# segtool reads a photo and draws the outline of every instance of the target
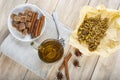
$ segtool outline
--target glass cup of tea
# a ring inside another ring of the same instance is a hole
[[[41,60],[47,63],[52,63],[57,61],[61,59],[63,55],[64,51],[64,49],[63,45],[60,40],[56,39],[48,39],[44,40],[36,49],[38,50],[38,55]],[[34,43],[33,41],[32,46],[35,48],[36,45]]]

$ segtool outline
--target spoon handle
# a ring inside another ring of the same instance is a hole
[[[59,26],[58,20],[58,16],[57,16],[56,12],[53,12],[52,17],[53,15],[53,20],[54,20],[57,32],[58,36],[57,39],[59,39],[63,46],[65,45],[64,40],[60,35]]]
[[[59,31],[58,27],[59,29],[58,17],[56,13],[57,12],[53,12],[52,17],[53,15],[53,20],[54,20],[57,32],[58,36],[57,39],[60,39],[60,35]]]

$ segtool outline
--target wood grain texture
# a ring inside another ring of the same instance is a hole
[[[72,60],[73,61],[75,57],[76,58],[74,55],[73,58],[72,57],[71,62],[69,63],[69,67],[71,74],[70,72],[70,76],[74,76],[69,78],[71,78],[71,80],[91,80],[89,79],[96,80],[120,80],[119,76],[120,64],[119,66],[120,60],[120,54],[119,56],[120,51],[117,51],[116,53],[112,55],[108,58],[104,58],[96,56],[97,55],[91,56],[83,56],[79,58],[77,58],[80,62],[80,68],[74,68],[72,64]],[[90,3],[89,2],[89,0],[28,0],[28,3],[32,3],[35,4],[44,10],[48,11],[51,15],[55,8],[57,10],[54,10],[58,13],[59,19],[59,20],[67,25],[68,25],[73,29],[75,29],[75,27],[78,21],[79,12],[82,6],[89,4],[90,6],[94,6],[94,7],[100,4],[104,4],[106,7],[111,8],[117,9],[120,3],[120,1],[118,0],[90,0]],[[24,3],[24,1],[20,0],[18,2],[18,0],[6,1],[8,0],[1,0],[0,3],[0,10],[3,10],[1,11],[0,12],[0,20],[4,22],[0,22],[0,45],[4,39],[9,33],[7,29],[7,20],[6,18],[9,12],[15,5],[12,4],[16,4]],[[5,60],[8,60],[7,62],[9,61],[7,57],[4,60],[3,54],[2,57],[0,59],[0,74],[4,71],[5,71],[3,75],[1,75],[0,76],[0,79],[6,80],[7,79],[10,80],[12,75],[12,79],[18,80],[17,77],[22,77],[21,79],[23,79],[23,77],[22,72],[19,72],[19,69],[16,69],[17,67],[11,64],[14,64],[13,61],[11,61],[8,63],[7,64]],[[36,76],[32,73],[28,71],[25,76],[24,79],[26,80],[36,79],[41,80],[38,76]],[[55,73],[53,72],[56,72],[58,68],[56,66],[51,69],[51,73],[48,73],[51,75],[48,75],[49,79],[50,80],[51,80],[50,78],[53,74],[55,78]],[[15,69],[16,74],[18,72],[20,73],[15,75],[10,74],[11,72],[10,68],[15,68],[16,70]],[[72,52],[74,51],[72,47],[68,46],[68,47],[66,51],[67,54],[67,51]],[[1,65],[4,63],[5,64],[1,69]],[[19,68],[24,70],[25,68],[21,67]],[[6,79],[5,77],[7,74],[8,76]],[[72,75],[73,72],[75,76]],[[55,64],[58,66],[60,65]],[[9,66],[9,69],[6,69],[8,68]],[[9,10],[4,10],[7,9]],[[97,62],[98,60],[98,64]],[[4,67],[5,65],[5,69]],[[94,70],[95,68],[95,72]],[[7,65],[7,68],[6,67]],[[63,71],[64,73],[64,70]],[[2,76],[2,79],[1,77]]]
[[[0,80],[43,80],[41,78],[32,72],[26,69],[26,68],[12,60],[8,57],[3,54],[4,55],[0,55]]]
[[[1,0],[0,3],[0,45],[2,42],[6,37],[9,33],[7,26],[7,22],[8,16],[10,12],[13,8],[19,4],[25,3],[26,0]]]
[[[4,55],[3,54],[0,58],[0,80],[22,80],[23,79],[27,69],[22,67],[22,66],[18,64],[6,56]]]
[[[90,80],[91,76],[92,75],[98,59],[98,56],[95,55],[91,56],[86,56],[82,55],[81,57],[76,57],[74,54],[74,49],[72,46],[70,50],[69,50],[73,55],[69,62],[69,66],[70,78],[72,80]],[[81,67],[74,67],[73,62],[76,58],[79,62]]]
[[[90,6],[96,7],[96,6],[100,5],[104,5],[108,8],[114,9],[118,9],[120,2],[119,0],[91,0],[90,2]]]
[[[57,6],[55,11],[58,13],[59,19],[60,21],[74,29],[76,26],[79,19],[80,11],[81,7],[88,4],[89,2],[89,0],[60,0]]]
[[[106,58],[100,57],[93,73],[93,74],[91,78],[93,80],[120,80],[119,74],[120,76],[119,72],[120,68],[119,61],[120,63],[120,55],[119,57],[120,50],[119,50],[117,51],[112,55],[111,56]],[[120,2],[119,0],[113,0],[115,1],[111,0],[97,0],[99,1],[95,0],[91,0],[90,5],[95,7],[96,6],[100,4],[102,4],[106,6],[108,8],[114,9],[118,9]]]
[[[74,54],[74,48],[72,47],[67,46],[69,47],[67,54],[72,53],[72,55],[71,59],[70,59],[68,64],[70,76],[70,80],[90,80],[91,77],[93,73],[94,69],[95,68],[98,57],[99,56],[95,56],[97,55],[86,57],[88,56],[76,57]],[[61,63],[57,63],[55,67],[54,66],[52,70],[51,68],[51,72],[49,73],[49,77],[48,75],[46,80],[55,80],[56,79],[56,75],[58,71],[59,66],[63,63],[59,64]],[[73,61],[74,59],[78,59],[80,63],[80,66],[82,66],[77,68],[73,66]],[[64,76],[63,75],[63,80],[66,80],[65,74],[65,70],[63,68],[62,72]]]
[[[39,1],[37,2],[37,0],[36,1],[38,5],[38,2],[42,4],[42,8],[48,11],[49,13],[52,13],[53,10],[54,10],[55,7],[53,7],[56,6],[54,5],[54,2],[56,3],[56,0],[55,1],[51,1],[49,0],[49,4],[48,1],[43,1],[43,0],[40,1],[40,2]],[[36,79],[39,79],[39,77],[37,77],[34,75],[34,73],[30,72],[29,70],[28,73],[26,74],[26,76],[25,76],[25,80],[31,80],[31,79],[35,79],[36,80]],[[2,41],[4,40],[5,37],[7,36],[8,33],[9,33],[7,29],[4,29],[4,30],[2,28],[0,29],[2,32],[1,33],[5,32],[6,36],[2,35],[1,36],[4,37],[3,40],[2,39],[0,39],[2,44]],[[11,65],[11,67],[13,67],[13,68],[17,66],[13,66]],[[9,71],[7,71],[6,73],[9,73]],[[13,77],[18,78],[16,76]],[[7,1],[4,1],[4,3]],[[0,3],[4,5],[3,3]],[[10,7],[9,10],[11,10]],[[51,5],[53,6],[52,8]],[[17,4],[19,4],[19,2]],[[16,71],[18,71],[17,69]],[[6,79],[5,76],[4,77]],[[35,2],[35,1],[34,2]],[[9,2],[8,3],[9,3]],[[10,4],[11,5],[11,4]],[[45,4],[46,4],[46,5]],[[9,6],[9,5],[8,5]],[[9,13],[9,12],[8,12]],[[2,30],[1,30],[2,29]],[[3,30],[3,31],[2,30]],[[6,65],[5,65],[6,66]],[[4,69],[3,69],[4,70]],[[20,77],[20,76],[19,76]],[[41,80],[41,79],[40,80]]]
[[[4,54],[8,55],[11,58],[17,62],[28,68],[28,69],[32,71],[38,75],[42,78],[44,79],[44,77],[45,79],[50,70],[54,65],[50,64],[47,64],[40,60],[37,53],[37,49],[36,51],[33,47],[32,48],[29,42],[27,42],[27,43],[16,40],[13,36],[12,38],[12,35],[9,35],[4,41],[1,46],[1,51],[5,53]],[[57,34],[55,24],[54,22],[49,15],[45,14],[46,16],[46,23],[45,30],[44,32],[38,40],[35,41],[39,44],[38,45],[43,41],[47,39],[52,38],[56,39],[57,38]],[[71,31],[66,28],[67,26],[61,23],[59,23],[60,25],[59,29],[60,31],[61,37],[65,39],[66,46],[67,44],[68,46],[68,42]],[[65,48],[64,46],[65,50],[67,50],[65,45]],[[66,54],[67,53],[64,53],[64,57]],[[10,43],[10,45],[7,44]],[[15,48],[12,47],[16,46],[15,47]],[[17,50],[17,54],[16,52]]]
[[[59,0],[28,0],[27,4],[28,3],[31,3],[36,5],[45,10],[50,14],[52,14],[52,13],[56,7],[57,3]]]
[[[92,80],[120,80],[120,71],[119,73],[120,69],[120,63],[119,65],[120,61],[120,50],[118,51],[112,55],[107,58],[100,57],[99,61],[98,62],[94,72],[92,76]]]
[[[90,2],[88,0],[84,1],[80,0],[73,1],[75,0],[60,0],[60,2],[59,2],[55,11],[57,12],[60,20],[61,21],[64,23],[68,25],[74,29],[75,29],[76,26],[78,22],[80,13],[79,14],[81,7],[84,7],[82,6],[86,5]],[[98,56],[94,55],[95,56],[85,56],[78,58],[80,62],[81,68],[75,68],[73,67],[72,62],[76,57],[74,55],[70,61],[69,65],[70,75],[70,79],[73,80],[88,80],[90,79],[92,75],[98,59]],[[74,54],[73,50],[74,51],[72,47],[70,50],[73,54]]]
[[[25,77],[26,80],[36,79],[34,80],[38,79],[38,76],[34,75],[33,73],[29,71],[29,73],[27,74],[26,75],[27,77],[26,78],[25,75],[25,74],[27,70],[26,68],[20,65],[6,56],[4,55],[0,52],[0,80],[23,80],[24,78]],[[0,46],[1,44],[6,37],[9,33],[8,29],[7,28],[7,19],[8,15],[11,10],[12,9],[19,4],[23,4],[26,0],[18,0],[20,1],[16,0],[0,0]],[[30,76],[31,77],[27,78],[29,76],[30,73]]]
[[[25,76],[24,80],[44,80],[42,79],[34,73],[30,71],[29,70]]]
[[[2,52],[0,52],[0,58],[2,56]]]

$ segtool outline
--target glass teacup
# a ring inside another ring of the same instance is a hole
[[[57,61],[61,59],[63,55],[64,51],[64,48],[60,40],[54,39],[48,39],[44,41],[38,46],[37,51],[38,49],[38,55],[41,60],[47,63],[52,63]]]

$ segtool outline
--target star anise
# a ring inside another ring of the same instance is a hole
[[[76,67],[80,67],[79,62],[76,58],[73,62],[73,65]]]
[[[78,58],[78,56],[82,56],[82,53],[77,49],[75,49],[75,54]]]
[[[57,78],[58,80],[62,80],[63,78],[63,74],[60,72],[57,73]]]

